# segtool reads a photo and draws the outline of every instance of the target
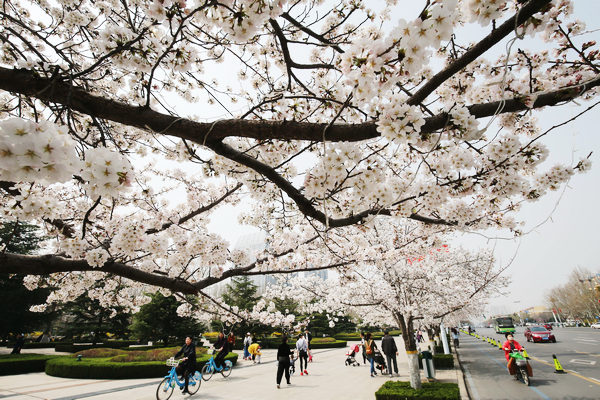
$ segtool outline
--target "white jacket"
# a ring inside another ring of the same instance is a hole
[[[299,351],[303,351],[307,352],[308,350],[308,343],[305,338],[300,338],[296,343],[296,349]]]

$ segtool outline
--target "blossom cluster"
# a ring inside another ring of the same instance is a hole
[[[22,181],[37,182],[41,184],[51,184],[57,182],[64,182],[72,179],[72,174],[80,169],[80,163],[76,150],[76,144],[65,128],[49,122],[34,122],[19,118],[11,118],[0,121],[0,174],[3,180],[17,182]]]

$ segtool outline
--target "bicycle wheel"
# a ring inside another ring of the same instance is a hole
[[[159,385],[156,392],[156,396],[157,400],[166,400],[170,398],[173,392],[174,388],[175,382],[171,382],[171,378],[164,378]]]
[[[190,378],[188,388],[190,395],[194,395],[199,390],[202,380],[200,377],[200,374],[197,370],[196,373],[193,377],[191,375]]]
[[[202,378],[205,381],[209,381],[212,376],[214,372],[214,370],[210,364],[208,363],[206,363],[202,368],[201,372]]]
[[[521,369],[521,374],[524,384],[527,384],[525,385],[530,386],[530,379],[529,377],[526,369]]]
[[[229,360],[225,360],[221,372],[222,376],[226,378],[227,377],[231,374],[232,368],[233,366],[231,361]]]

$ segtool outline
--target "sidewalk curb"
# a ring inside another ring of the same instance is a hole
[[[466,400],[471,400],[470,394],[469,394],[466,383],[462,365],[460,359],[458,349],[454,348],[453,356],[454,360],[455,368],[461,399]],[[458,366],[458,368],[455,367]]]

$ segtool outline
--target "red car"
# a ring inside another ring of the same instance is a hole
[[[542,326],[533,326],[531,327],[527,327],[525,331],[525,336],[528,342],[532,341],[535,342],[551,342],[556,343],[556,339],[554,335],[548,330]]]
[[[543,327],[547,329],[548,331],[552,330],[552,325],[545,323],[547,324],[543,324]]]

